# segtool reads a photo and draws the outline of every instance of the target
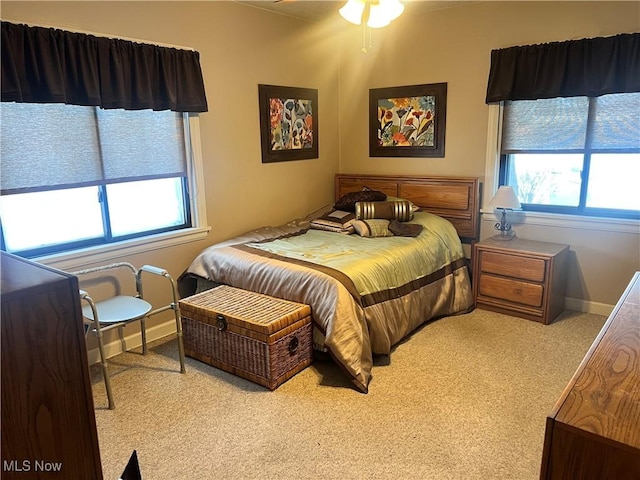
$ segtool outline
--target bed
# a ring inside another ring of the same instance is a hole
[[[465,313],[473,308],[473,298],[463,243],[473,243],[478,237],[478,179],[471,177],[432,177],[337,174],[335,178],[335,207],[345,199],[362,196],[361,192],[382,192],[387,199],[370,203],[379,209],[390,204],[411,206],[411,218],[398,222],[385,215],[389,231],[395,223],[395,234],[366,236],[377,230],[370,228],[347,233],[318,227],[319,222],[335,209],[333,204],[306,217],[276,227],[263,227],[206,248],[196,257],[179,280],[181,295],[188,295],[220,284],[224,284],[310,305],[314,324],[314,348],[329,354],[351,380],[357,389],[366,393],[369,386],[374,355],[390,355],[391,348],[424,323],[440,317]],[[379,219],[374,218],[352,224],[378,225]]]

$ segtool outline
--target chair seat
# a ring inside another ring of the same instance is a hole
[[[101,324],[119,323],[139,319],[146,315],[152,308],[151,304],[142,299],[131,296],[116,296],[100,302],[95,303],[100,323]],[[89,306],[83,306],[83,315],[88,319],[93,320],[93,312]]]

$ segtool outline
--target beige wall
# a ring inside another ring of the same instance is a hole
[[[361,53],[362,37],[358,26],[352,29],[342,42],[343,57],[340,79],[340,167],[342,172],[391,173],[477,176],[484,180],[485,174],[489,109],[484,102],[490,63],[490,50],[510,46],[541,43],[640,31],[640,2],[491,2],[481,1],[414,16],[402,16],[373,38],[373,47],[368,54]],[[448,82],[445,158],[369,158],[368,153],[368,88],[437,83]],[[597,230],[535,225],[516,225],[519,237],[570,244],[572,251],[567,297],[592,303],[597,312],[616,302],[635,271],[640,270],[640,231],[619,233]],[[494,235],[492,220],[482,221],[481,237]]]
[[[204,246],[261,225],[279,223],[305,214],[332,200],[333,173],[347,172],[485,176],[488,117],[488,108],[484,101],[491,49],[510,46],[640,31],[640,4],[634,2],[477,2],[413,16],[404,15],[387,28],[374,32],[371,52],[362,54],[362,30],[336,18],[316,26],[232,2],[1,2],[0,15],[3,20],[72,29],[191,47],[200,52],[210,112],[200,115],[200,122],[209,225],[214,227],[207,240],[169,248],[126,259],[136,264],[155,263],[165,266],[176,278]],[[368,158],[368,88],[448,82],[446,142],[446,158],[430,159]],[[640,270],[640,244],[638,234],[597,232],[527,225],[517,231],[523,237],[569,243],[574,251],[568,297],[609,305],[614,304],[635,270]],[[319,92],[320,159],[270,164],[261,164],[256,85],[260,83],[318,88]],[[482,237],[491,236],[490,224],[483,222]]]

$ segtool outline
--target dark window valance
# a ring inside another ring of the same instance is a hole
[[[519,46],[491,51],[491,66],[487,90],[486,103],[508,100],[526,100],[581,96],[594,97],[615,93],[625,93],[640,92],[640,32],[613,36],[525,46]]]
[[[198,52],[64,31],[52,28],[34,27],[2,21],[1,28],[1,98],[2,102],[57,103],[134,110],[148,109],[184,112],[204,112],[208,110]]]

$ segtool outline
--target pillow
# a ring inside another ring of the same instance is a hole
[[[411,211],[415,212],[421,209],[419,207],[409,200],[404,199],[400,197],[388,196],[386,200],[389,201],[405,201],[410,203]]]
[[[423,229],[423,225],[415,223],[400,222],[396,220],[391,220],[388,226],[389,231],[394,235],[398,236],[413,237],[417,237],[421,233]]]
[[[403,221],[408,221],[412,219],[414,213],[411,207],[412,203],[406,200],[383,202],[357,202],[355,206],[355,216],[357,220],[378,219],[383,219]]]
[[[354,192],[349,192],[338,199],[334,206],[335,210],[341,210],[351,212],[355,212],[355,203],[361,201],[382,201],[386,200],[387,196],[385,193],[365,187],[363,190]]]
[[[356,220],[353,224],[356,233],[362,237],[384,237],[393,236],[393,234],[388,227],[391,221],[384,219],[371,219],[369,220]]]
[[[324,215],[312,220],[310,223],[310,228],[347,234],[354,233],[353,223],[355,222],[355,216],[353,213],[334,209]]]

